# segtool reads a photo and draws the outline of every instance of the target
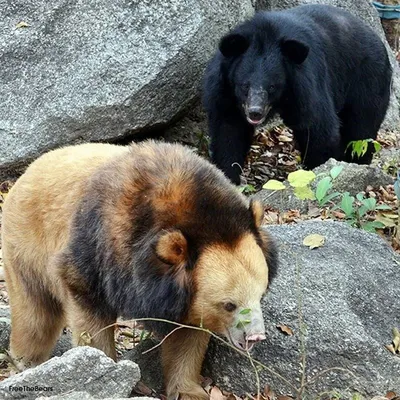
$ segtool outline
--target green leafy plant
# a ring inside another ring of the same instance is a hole
[[[288,180],[289,184],[293,189],[294,195],[301,200],[315,200],[320,208],[328,205],[333,206],[332,210],[340,210],[344,215],[346,221],[352,226],[376,233],[376,229],[389,228],[395,228],[398,216],[392,213],[382,213],[393,209],[385,204],[377,205],[376,199],[372,197],[365,197],[364,193],[358,193],[355,197],[351,196],[349,192],[342,193],[337,191],[333,191],[333,184],[335,179],[339,176],[343,169],[342,165],[336,165],[326,174],[315,175],[313,171],[298,170],[288,175]],[[284,183],[274,180],[270,180],[262,187],[265,189],[276,190],[276,191],[289,189]],[[395,189],[400,190],[400,175],[395,185]],[[320,178],[312,188],[311,184],[319,178]],[[337,218],[333,213],[333,218]],[[372,215],[375,215],[372,221]]]
[[[368,220],[367,215],[369,212],[373,212],[381,210],[391,210],[391,208],[385,204],[377,205],[376,199],[371,197],[367,199],[363,193],[359,193],[355,196],[351,196],[349,192],[346,192],[342,194],[340,203],[335,208],[339,209],[345,214],[346,220],[350,225],[363,229],[370,232],[374,232],[378,229],[386,227],[385,223],[379,220],[374,220],[372,221]]]
[[[246,184],[246,185],[241,186],[240,185],[239,190],[241,193],[249,195],[255,193],[256,191],[255,187],[254,186],[250,184]]]
[[[323,206],[341,194],[337,192],[331,193],[334,179],[338,177],[344,166],[337,165],[331,169],[328,176],[325,176],[319,180],[315,187],[315,191],[311,186],[311,184],[317,177],[314,172],[310,171],[300,170],[293,172],[288,175],[288,181],[290,186],[293,187],[294,195],[301,200],[316,200],[319,206]],[[274,180],[269,180],[263,187],[264,189],[277,190],[283,190],[288,188],[281,182]]]
[[[372,143],[374,147],[374,152],[376,153],[380,151],[381,149],[381,144],[375,140],[371,139],[363,139],[365,140],[350,141],[347,146],[345,151],[346,153],[349,148],[351,148],[351,157],[357,156],[359,158],[363,156],[367,151],[370,143]]]
[[[251,310],[250,308],[245,308],[247,309],[244,309],[239,312],[239,316],[245,316],[243,320],[242,317],[238,322],[236,326],[238,328],[242,328],[242,329],[252,321],[248,318],[250,318]]]

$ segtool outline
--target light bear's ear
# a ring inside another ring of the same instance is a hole
[[[159,237],[156,244],[155,249],[157,257],[162,261],[172,266],[179,266],[187,261],[188,255],[187,241],[181,231],[178,230],[164,231]]]
[[[281,50],[284,56],[294,63],[297,64],[302,64],[308,56],[309,51],[309,47],[305,44],[299,41],[295,40],[287,40],[283,39],[280,43]]]
[[[227,35],[222,38],[219,44],[219,49],[223,55],[223,56],[228,58],[231,57],[236,57],[241,55],[245,53],[248,48],[250,44],[249,40],[244,36],[236,33],[232,33]]]
[[[162,266],[158,265],[158,266],[163,274],[172,275],[176,283],[182,288],[189,288],[191,283],[191,274],[187,267],[189,254],[188,243],[183,233],[179,230],[167,230],[162,232],[161,232],[156,240],[155,249],[155,254],[160,261],[165,264]]]

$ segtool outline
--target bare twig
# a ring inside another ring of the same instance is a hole
[[[234,350],[238,353],[248,358],[255,372],[257,384],[258,398],[260,398],[260,380],[259,373],[257,369],[257,366],[275,376],[295,391],[297,400],[301,400],[305,388],[313,383],[323,375],[332,371],[340,371],[351,374],[354,378],[356,376],[349,370],[343,368],[337,367],[330,368],[320,372],[310,380],[306,382],[306,373],[305,362],[306,358],[305,351],[302,352],[301,362],[302,364],[302,371],[301,384],[298,388],[285,378],[278,373],[259,361],[251,357],[250,352],[239,349],[216,334],[208,329],[201,327],[193,326],[158,318],[141,318],[137,319],[127,320],[130,322],[143,322],[148,321],[169,323],[178,327],[174,329],[166,335],[160,343],[150,349],[143,352],[143,354],[150,352],[161,345],[170,335],[179,330],[185,328],[207,333],[228,347]],[[102,328],[91,337],[92,339],[101,332],[113,326],[118,325],[115,323]]]
[[[151,348],[147,350],[142,352],[142,354],[144,354],[148,353],[153,350],[162,345],[166,339],[170,336],[175,332],[181,329],[183,329],[183,327],[179,326],[175,328],[170,332],[157,344]]]
[[[296,256],[296,279],[298,298],[298,320],[299,326],[300,348],[300,365],[301,377],[300,386],[297,392],[296,399],[301,400],[303,395],[306,379],[306,355],[305,336],[305,332],[302,312],[303,306],[303,300],[300,281],[300,265]]]
[[[180,328],[185,328],[199,331],[204,332],[209,334],[216,339],[232,349],[246,357],[248,357],[247,352],[239,349],[216,334],[208,329],[200,327],[183,324],[174,321],[170,321],[165,319],[155,318],[140,318],[138,319],[127,320],[127,322],[143,322],[147,321],[160,322],[168,323],[176,326]],[[252,358],[252,362],[256,365],[267,371],[271,374],[275,376],[290,387],[293,390],[297,391],[297,388],[281,375],[259,361]],[[92,339],[100,333],[105,330],[118,324],[116,323],[105,326],[91,337]]]
[[[260,380],[259,374],[257,368],[254,363],[252,358],[248,350],[246,352],[249,360],[254,370],[256,378],[257,390],[257,400],[261,399]]]

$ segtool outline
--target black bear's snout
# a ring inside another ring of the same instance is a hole
[[[268,102],[268,95],[266,91],[262,89],[258,89],[250,88],[245,106],[245,112],[248,122],[254,125],[258,125],[262,123],[265,119],[267,115],[270,108]]]
[[[264,111],[262,107],[258,106],[255,106],[248,109],[248,117],[253,121],[258,121],[262,119],[263,119],[264,115],[263,112]]]

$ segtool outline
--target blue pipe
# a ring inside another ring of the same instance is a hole
[[[388,5],[377,2],[372,2],[372,3],[377,10],[380,17],[380,18],[385,19],[390,19],[388,20],[395,19],[400,19],[400,5]]]

